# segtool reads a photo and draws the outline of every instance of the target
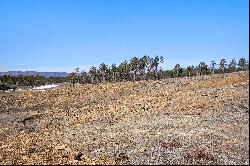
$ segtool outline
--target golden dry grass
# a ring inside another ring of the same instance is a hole
[[[249,164],[249,142],[249,77],[247,71],[222,75],[206,76],[191,78],[182,78],[152,81],[146,81],[119,83],[112,83],[96,85],[80,85],[75,88],[63,87],[43,92],[27,92],[23,94],[16,94],[5,96],[0,96],[0,163],[5,164]]]

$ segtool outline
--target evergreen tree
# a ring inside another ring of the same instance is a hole
[[[227,63],[225,59],[222,59],[220,62],[220,68],[222,69],[223,73],[225,73],[225,69],[227,64],[225,63]]]
[[[215,71],[216,62],[215,61],[211,61],[211,67],[213,75],[214,75]]]

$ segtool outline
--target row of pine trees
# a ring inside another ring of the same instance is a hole
[[[88,72],[84,71],[80,72],[80,68],[76,68],[74,72],[70,73],[67,78],[71,85],[78,83],[82,84],[91,83],[93,84],[100,83],[128,81],[150,80],[154,80],[168,78],[183,77],[187,76],[188,77],[198,76],[212,74],[227,73],[244,70],[249,70],[249,62],[245,58],[241,58],[237,61],[233,59],[227,62],[226,59],[221,59],[220,62],[211,61],[210,65],[204,62],[200,62],[197,66],[189,66],[183,69],[179,63],[175,65],[174,69],[170,70],[163,70],[159,65],[164,62],[163,56],[159,56],[151,57],[146,55],[140,58],[134,57],[128,61],[126,60],[122,63],[118,65],[114,63],[110,66],[103,63],[98,67],[91,66]]]
[[[0,90],[7,89],[8,85],[11,85],[17,87],[28,87],[41,86],[41,85],[57,83],[68,82],[72,85],[76,83],[85,84],[91,83],[92,84],[112,82],[132,81],[147,80],[153,80],[169,78],[184,77],[189,77],[205,75],[211,74],[226,73],[244,70],[249,70],[249,62],[243,58],[241,58],[237,61],[234,59],[228,62],[224,59],[220,60],[217,64],[214,60],[209,64],[201,62],[196,66],[189,66],[185,68],[181,67],[179,63],[175,65],[174,69],[170,70],[163,70],[159,65],[164,62],[163,57],[156,56],[152,58],[146,55],[140,58],[134,57],[129,61],[125,61],[117,66],[114,62],[111,66],[109,66],[103,63],[98,67],[91,67],[88,72],[84,71],[80,72],[80,68],[76,68],[74,72],[70,73],[67,77],[56,77],[46,78],[38,75],[34,76],[12,76],[6,75],[0,77]]]

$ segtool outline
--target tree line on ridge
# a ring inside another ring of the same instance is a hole
[[[227,73],[239,71],[244,70],[249,70],[249,62],[244,58],[240,58],[237,62],[234,58],[228,62],[224,59],[221,59],[218,65],[215,61],[211,61],[209,65],[204,62],[200,62],[197,66],[192,65],[185,68],[182,68],[179,63],[175,65],[174,69],[170,70],[164,70],[158,66],[165,61],[162,56],[156,56],[152,58],[146,55],[140,58],[134,57],[128,61],[126,60],[122,63],[118,64],[118,65],[114,63],[110,66],[103,63],[98,67],[92,66],[87,73],[84,69],[81,73],[79,68],[76,68],[74,72],[70,73],[68,76],[68,80],[72,86],[76,83],[85,84],[89,83],[94,84],[100,83],[130,81],[151,80],[155,80],[168,78],[185,77],[189,77],[205,75],[212,74]]]
[[[237,61],[233,59],[227,62],[226,59],[222,59],[218,62],[212,61],[209,65],[204,62],[200,62],[197,66],[192,65],[185,68],[181,67],[181,64],[176,64],[172,70],[163,70],[159,65],[164,62],[164,58],[161,56],[157,56],[151,57],[146,55],[140,58],[134,57],[128,61],[126,60],[119,64],[113,63],[110,67],[104,63],[100,63],[99,67],[92,66],[87,73],[84,69],[81,73],[79,68],[76,68],[73,73],[69,73],[67,77],[53,77],[47,78],[38,75],[34,76],[15,76],[5,75],[0,77],[0,90],[5,90],[11,87],[31,87],[44,85],[49,84],[56,84],[65,82],[69,82],[72,87],[75,83],[84,84],[112,83],[128,81],[153,80],[182,77],[191,77],[212,74],[227,73],[239,71],[249,70],[249,62],[245,58],[241,58]]]

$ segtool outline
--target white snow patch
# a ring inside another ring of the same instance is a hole
[[[12,89],[7,90],[3,91],[9,93],[15,91]]]
[[[50,84],[52,85],[46,85],[38,87],[32,88],[35,90],[43,90],[57,87],[58,86],[60,85],[56,85]]]
[[[20,89],[15,90],[18,91],[24,91],[26,90]]]

